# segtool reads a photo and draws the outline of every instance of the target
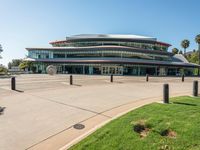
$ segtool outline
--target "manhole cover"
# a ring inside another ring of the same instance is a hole
[[[81,124],[76,124],[73,126],[75,129],[80,129],[78,130],[85,128],[85,125]]]

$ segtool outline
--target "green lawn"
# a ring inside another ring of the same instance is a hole
[[[110,150],[166,150],[200,150],[200,98],[186,97],[178,97],[176,98],[172,98],[170,104],[163,104],[155,103],[144,106],[138,109],[134,110],[119,118],[112,121],[89,136],[76,145],[71,148],[71,150],[95,150],[99,149]],[[140,136],[140,133],[134,132],[135,126],[138,122],[144,124],[148,129],[143,132],[147,136]],[[173,131],[173,136],[164,136],[160,134],[166,130]]]

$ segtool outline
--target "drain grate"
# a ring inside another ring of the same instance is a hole
[[[81,124],[75,124],[73,127],[76,129],[80,130],[85,128],[85,125]]]

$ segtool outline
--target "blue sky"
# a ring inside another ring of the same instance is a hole
[[[24,58],[27,53],[25,49],[27,47],[49,47],[49,41],[62,40],[67,36],[78,34],[90,34],[94,33],[115,34],[136,34],[156,37],[161,41],[167,42],[171,44],[170,51],[174,46],[180,49],[180,44],[181,40],[186,39],[190,40],[191,44],[189,50],[194,50],[197,46],[194,40],[195,35],[200,34],[200,15],[199,11],[200,7],[200,0],[121,0],[1,0],[0,7],[0,43],[4,47],[4,52],[2,53],[3,59],[0,60],[0,63],[5,65],[14,58]]]

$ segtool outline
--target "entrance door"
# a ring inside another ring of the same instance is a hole
[[[112,75],[110,74],[117,75],[123,75],[123,67],[121,66],[102,66],[101,70],[101,74],[106,75]]]

